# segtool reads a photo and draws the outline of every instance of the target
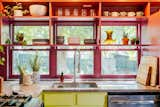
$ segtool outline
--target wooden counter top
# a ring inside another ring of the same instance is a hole
[[[19,93],[27,95],[32,95],[34,97],[38,97],[42,91],[71,91],[69,92],[78,91],[94,91],[98,91],[115,92],[133,92],[142,92],[155,93],[160,93],[160,88],[157,87],[145,86],[139,84],[134,81],[96,81],[98,88],[53,88],[52,86],[55,81],[42,81],[38,84],[34,84],[30,86],[19,85],[18,82],[19,81],[5,81],[4,84],[3,90],[3,94],[11,94],[13,90],[14,91],[19,92]]]

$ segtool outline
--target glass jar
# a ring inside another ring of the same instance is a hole
[[[78,16],[78,9],[76,8],[73,9],[73,14],[74,16]]]
[[[63,14],[62,8],[58,8],[58,16],[62,16]]]
[[[70,9],[66,8],[65,11],[65,16],[70,16]]]
[[[87,9],[81,9],[81,16],[87,16]]]
[[[90,9],[90,16],[95,16],[96,14],[95,13],[95,9]]]

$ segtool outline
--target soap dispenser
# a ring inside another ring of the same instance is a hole
[[[64,78],[63,73],[62,71],[60,77],[60,82],[63,83],[64,82]]]

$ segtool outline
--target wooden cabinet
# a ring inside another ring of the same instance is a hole
[[[106,107],[107,103],[107,94],[104,92],[45,92],[41,95],[43,96],[43,100],[45,105],[45,107],[63,107],[61,106],[66,107]]]

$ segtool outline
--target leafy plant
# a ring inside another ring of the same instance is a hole
[[[26,10],[22,10],[23,9],[22,3],[15,3],[17,4],[13,6],[7,5],[4,7],[3,14],[2,15],[6,16],[10,16],[14,15],[14,10],[20,10],[24,11],[23,12],[24,15],[29,13],[29,11],[25,9]]]
[[[37,55],[35,55],[33,60],[30,60],[30,64],[33,71],[34,72],[38,72],[40,68],[40,59],[38,55],[38,53],[35,54]]]
[[[20,75],[24,75],[25,73],[25,69],[26,71],[25,67],[22,67],[22,66],[18,64],[17,67],[19,71]]]

